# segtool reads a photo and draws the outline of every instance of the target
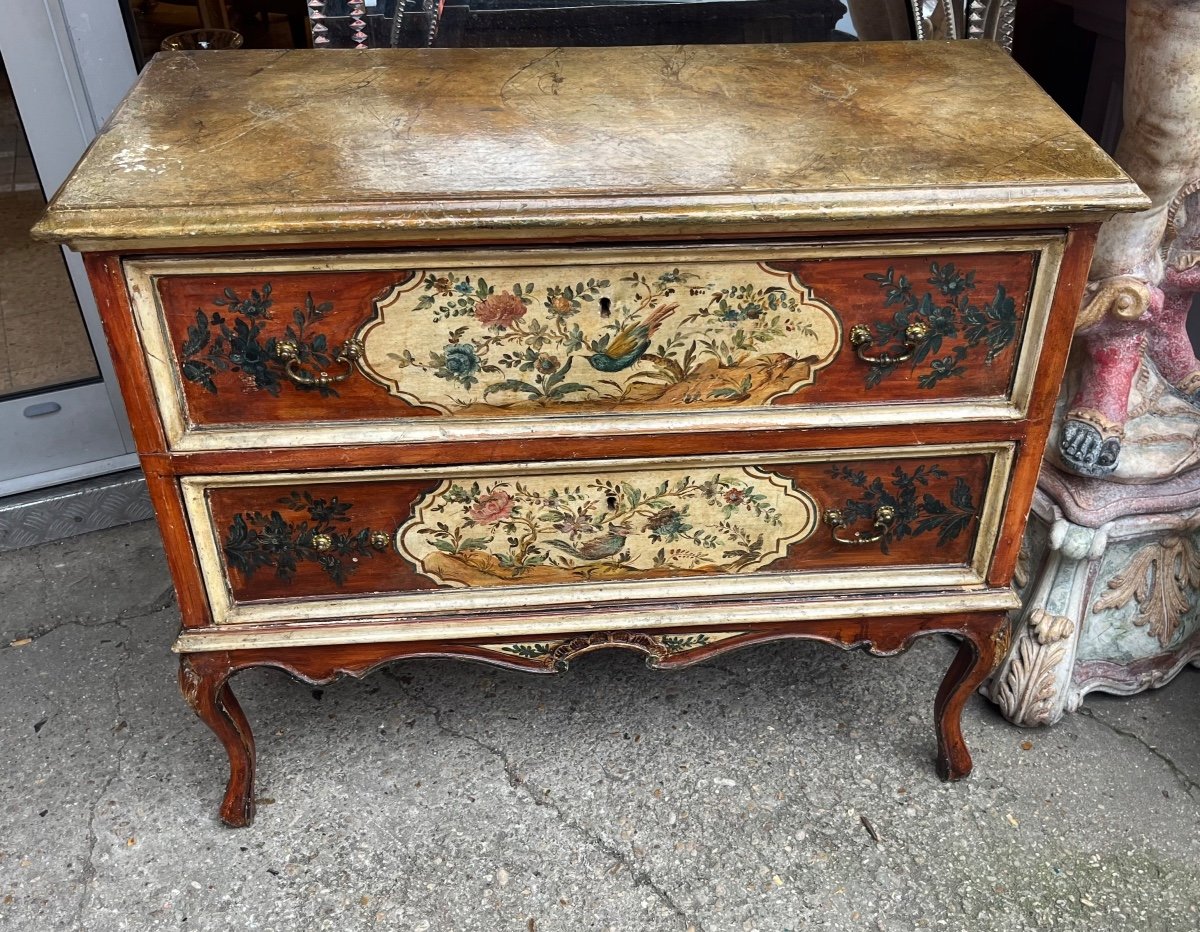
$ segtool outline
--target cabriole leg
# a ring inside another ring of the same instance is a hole
[[[255,749],[251,728],[228,683],[233,670],[224,655],[184,654],[180,660],[180,687],[185,700],[200,718],[218,737],[226,749],[230,764],[230,774],[225,795],[220,810],[221,820],[233,827],[247,826],[253,821],[255,813],[254,793]]]
[[[959,650],[941,684],[936,697],[934,715],[938,742],[937,769],[939,776],[945,781],[956,781],[969,775],[972,769],[972,760],[961,731],[961,714],[967,700],[993,670],[998,660],[996,634],[1006,622],[1002,615],[993,629],[963,631],[958,635],[961,639]]]

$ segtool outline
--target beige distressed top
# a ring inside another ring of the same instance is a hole
[[[157,55],[54,199],[34,234],[84,248],[303,242],[442,241],[466,237],[504,239],[780,230],[798,231],[1040,223],[1101,218],[1146,204],[1136,185],[998,47],[986,42],[946,42],[608,48],[182,52]]]

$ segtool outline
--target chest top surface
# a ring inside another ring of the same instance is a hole
[[[350,235],[366,240],[492,228],[500,238],[530,238],[538,228],[655,228],[666,234],[714,224],[827,229],[1037,220],[1049,217],[1092,218],[1145,203],[1135,184],[995,45],[972,42],[608,48],[192,52],[157,55],[57,195],[35,233],[83,248],[150,243],[231,244]]]

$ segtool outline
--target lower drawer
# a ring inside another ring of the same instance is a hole
[[[804,593],[928,588],[982,583],[992,554],[1008,480],[1011,445],[982,443],[954,446],[460,467],[189,477],[180,480],[216,624],[338,620],[384,616],[408,618],[494,610],[539,610],[616,602],[783,596]]]

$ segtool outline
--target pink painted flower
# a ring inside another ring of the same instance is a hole
[[[527,308],[520,298],[508,292],[504,292],[490,296],[477,304],[474,309],[474,318],[485,326],[503,329],[510,327],[514,322],[526,314]]]
[[[563,317],[572,315],[575,310],[573,302],[561,294],[553,298],[549,303],[549,310],[555,314]]]
[[[735,487],[729,489],[725,494],[724,499],[727,504],[736,506],[741,504],[745,499],[745,491]]]
[[[513,502],[510,494],[501,489],[497,489],[478,497],[469,510],[468,514],[471,520],[481,524],[493,524],[508,518],[513,508]]]

